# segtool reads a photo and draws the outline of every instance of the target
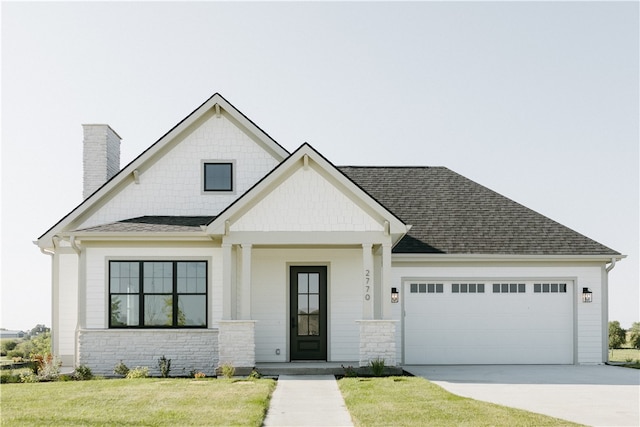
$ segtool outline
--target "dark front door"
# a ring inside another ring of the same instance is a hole
[[[290,347],[292,360],[327,360],[327,266],[296,266],[290,268],[290,309],[291,317],[290,322],[291,332]]]

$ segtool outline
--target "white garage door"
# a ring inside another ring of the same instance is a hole
[[[403,283],[404,325],[404,364],[573,364],[573,283],[568,281],[506,281],[502,280],[464,281],[442,281],[417,280]]]

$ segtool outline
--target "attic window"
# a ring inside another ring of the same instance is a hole
[[[234,166],[233,162],[213,162],[205,161],[203,164],[203,190],[206,192],[232,192],[234,183]]]

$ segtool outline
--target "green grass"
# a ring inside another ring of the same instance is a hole
[[[339,381],[339,386],[355,425],[368,427],[383,426],[515,426],[574,426],[579,425],[570,422],[546,416],[457,396],[422,378],[416,377],[387,377],[385,378],[344,378]]]
[[[636,360],[640,360],[640,349],[624,348],[619,349],[609,349],[609,358],[611,362],[625,362],[629,359]]]
[[[191,379],[115,379],[77,382],[64,382],[21,384],[0,384],[2,404],[1,426],[61,426],[98,426],[117,425],[172,426],[205,425],[216,426],[261,426],[276,382],[267,379],[251,381],[243,381],[220,379],[195,380]]]

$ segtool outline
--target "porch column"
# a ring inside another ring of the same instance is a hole
[[[232,270],[231,272],[232,264],[232,245],[228,243],[221,244],[222,250],[223,289],[222,296],[222,320],[231,320],[232,312],[231,308],[232,302]]]
[[[368,243],[362,244],[363,250],[363,312],[362,319],[373,319],[374,315],[374,278],[372,244]]]
[[[242,244],[242,277],[240,299],[240,309],[239,318],[245,320],[251,319],[251,276],[252,246],[251,244]]]
[[[384,243],[382,246],[382,256],[381,299],[382,319],[389,320],[392,318],[391,307],[391,282],[392,278],[391,269],[391,243]]]

